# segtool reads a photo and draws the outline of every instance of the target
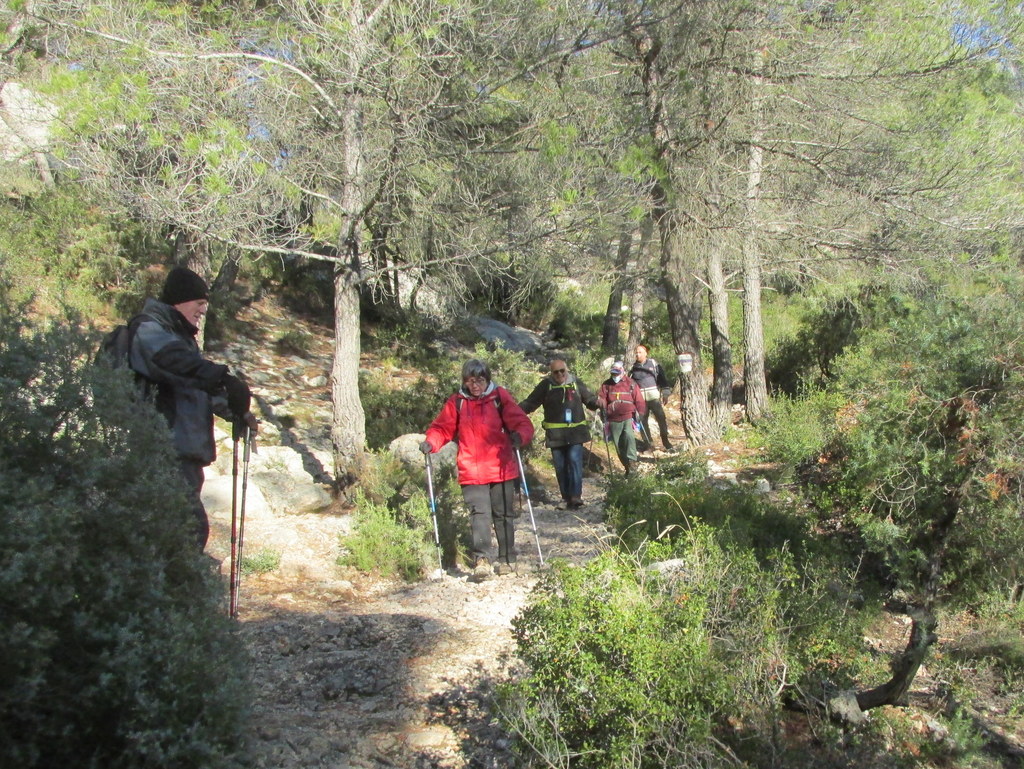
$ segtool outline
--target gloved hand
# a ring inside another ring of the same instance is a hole
[[[510,432],[510,440],[513,447],[518,450],[522,447],[522,439],[518,432]]]
[[[249,412],[251,403],[251,393],[250,389],[246,383],[237,377],[230,374],[226,374],[223,381],[224,386],[226,390],[228,406],[233,414],[239,418],[243,417]]]
[[[432,453],[432,446],[428,441],[424,441],[419,444],[419,449],[424,455]]]

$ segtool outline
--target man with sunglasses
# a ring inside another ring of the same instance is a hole
[[[582,506],[583,444],[590,440],[590,430],[583,406],[592,410],[597,410],[597,398],[582,382],[569,372],[565,360],[555,358],[549,362],[549,375],[541,380],[528,397],[519,404],[524,412],[530,413],[543,405],[543,425],[546,436],[546,444],[551,450],[553,463],[563,502],[558,508],[576,509]]]

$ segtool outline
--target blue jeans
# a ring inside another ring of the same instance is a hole
[[[566,446],[551,448],[553,463],[562,498],[567,502],[573,499],[580,499],[582,495],[583,461],[583,444],[571,444]]]

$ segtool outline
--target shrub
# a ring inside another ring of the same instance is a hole
[[[975,600],[987,589],[1004,589],[1013,578],[1024,538],[1018,496],[1024,476],[1018,425],[1024,420],[1024,361],[1016,309],[1019,286],[994,284],[983,297],[940,296],[886,328],[865,337],[859,349],[844,357],[840,364],[840,383],[848,399],[858,407],[850,426],[837,436],[830,480],[851,522],[861,533],[868,548],[885,564],[893,583],[913,593],[927,585],[954,599]]]
[[[714,529],[698,523],[680,533],[672,544],[647,542],[633,557],[612,549],[580,568],[556,562],[536,588],[524,610],[513,622],[513,632],[526,669],[520,679],[502,688],[500,706],[503,719],[520,738],[520,747],[549,765],[607,768],[662,766],[685,767],[735,765],[736,755],[751,761],[768,745],[787,690],[798,683],[806,687],[826,674],[833,676],[850,665],[849,645],[857,640],[843,607],[827,599],[821,579],[797,573],[792,555],[783,549],[767,560],[746,548],[720,545]]]
[[[84,365],[94,351],[93,343],[67,323],[44,330],[21,325],[21,307],[0,313],[0,485],[0,697],[0,766],[165,767],[205,769],[227,765],[240,746],[248,695],[243,650],[224,611],[223,585],[207,559],[196,552],[188,508],[165,423],[153,410],[137,402],[127,373]]]
[[[407,581],[417,580],[436,556],[432,535],[432,526],[429,508],[424,494],[418,492],[396,509],[370,501],[361,491],[357,493],[355,527],[354,532],[343,537],[342,543],[347,552],[338,561],[366,572],[373,572],[386,576],[397,576]]]
[[[270,548],[263,548],[250,555],[243,555],[240,565],[241,572],[245,574],[263,574],[277,570],[280,566],[281,560],[281,552]]]
[[[758,423],[755,429],[756,439],[763,445],[766,458],[771,461],[779,462],[791,469],[804,462],[817,458],[836,430],[836,415],[843,403],[838,395],[822,390],[811,390],[800,397],[778,396],[771,399],[770,416]]]

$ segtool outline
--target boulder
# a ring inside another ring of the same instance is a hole
[[[388,446],[390,453],[407,465],[413,466],[424,467],[424,455],[419,451],[419,446],[427,437],[423,434],[404,434],[394,439]],[[438,452],[431,455],[431,462],[434,470],[455,465],[457,453],[457,442],[452,442],[447,444]]]
[[[469,320],[474,328],[487,343],[495,345],[499,344],[506,349],[511,351],[532,354],[543,352],[544,348],[543,340],[540,335],[527,329],[512,326],[493,319],[480,317],[474,317]]]

